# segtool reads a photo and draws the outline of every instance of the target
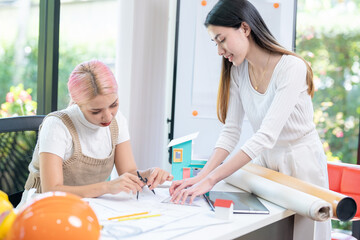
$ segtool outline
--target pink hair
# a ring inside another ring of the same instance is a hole
[[[77,65],[70,75],[68,83],[68,88],[71,99],[70,104],[77,103],[77,104],[84,103],[92,99],[98,95],[105,95],[115,93],[117,93],[118,86],[114,76],[110,68],[100,61],[96,60],[91,60]]]

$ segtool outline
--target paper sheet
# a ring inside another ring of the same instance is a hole
[[[210,208],[203,197],[196,198],[195,204],[199,207],[166,203],[166,200],[170,198],[168,188],[155,188],[156,195],[155,195],[145,187],[139,195],[138,201],[134,195],[122,193],[115,195],[106,194],[97,198],[84,198],[84,200],[88,202],[95,212],[101,225],[104,225],[101,235],[101,239],[117,239],[135,237],[141,236],[142,239],[143,234],[162,229],[170,224],[172,228],[177,227],[183,228],[188,231],[187,226],[178,225],[178,222],[182,220],[202,213],[206,214],[211,213]],[[162,214],[158,217],[147,218],[125,221],[108,220],[107,218],[136,213],[140,212],[149,212],[149,214]],[[199,226],[191,226],[192,229],[208,225],[208,223],[203,221]],[[225,222],[214,218],[214,223],[223,223]],[[174,232],[179,233],[178,229]],[[156,234],[158,240],[158,234]]]
[[[191,232],[196,231],[202,228],[215,225],[229,223],[229,221],[216,218],[215,213],[211,211],[199,213],[193,215],[188,218],[184,218],[177,221],[175,223],[169,224],[161,228],[150,231],[143,234],[127,238],[129,240],[133,240],[154,239],[158,240],[173,239],[182,236]]]

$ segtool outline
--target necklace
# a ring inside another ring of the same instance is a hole
[[[262,71],[260,80],[258,81],[257,82],[256,77],[254,73],[253,66],[251,65],[250,64],[251,68],[252,69],[250,69],[253,76],[253,82],[255,90],[258,90],[258,87],[263,80],[264,76],[267,71],[267,69],[271,53],[271,51],[268,56],[267,62],[265,66],[265,69]]]

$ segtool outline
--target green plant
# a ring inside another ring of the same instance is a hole
[[[313,70],[316,89],[313,100],[314,106],[314,121],[324,145],[324,149],[329,161],[340,161],[348,163],[356,163],[360,107],[360,29],[352,32],[337,32],[330,30],[322,29],[318,29],[313,26],[308,26],[298,32],[297,43],[297,52],[311,64]]]
[[[29,88],[25,90],[23,84],[18,84],[20,85],[10,87],[10,91],[6,94],[6,99],[5,103],[1,104],[0,115],[0,117],[7,117],[27,115],[36,115],[37,102],[33,101],[31,96],[32,90],[33,89]]]
[[[5,98],[8,90],[11,86],[15,86],[21,83],[26,83],[27,87],[33,90],[31,94],[33,99],[36,100],[37,96],[37,75],[38,45],[37,39],[29,39],[26,43],[24,49],[26,49],[26,52],[24,56],[24,62],[22,62],[21,66],[15,64],[15,57],[16,53],[14,44],[12,42],[8,42],[0,41],[0,99],[0,103],[6,101]],[[16,81],[15,78],[16,72],[18,72],[18,77]]]

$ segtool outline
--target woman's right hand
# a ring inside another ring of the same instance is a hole
[[[128,193],[132,192],[134,194],[137,192],[142,192],[142,187],[146,184],[140,180],[138,176],[136,176],[133,174],[126,172],[117,178],[108,182],[108,192],[112,194],[116,194],[120,192],[124,192]]]
[[[202,180],[203,177],[202,177],[198,175],[197,176],[190,178],[186,178],[181,180],[173,181],[173,182],[169,189],[170,195],[171,196],[173,201],[173,198],[177,196],[180,191],[185,188],[190,187],[195,184]]]

